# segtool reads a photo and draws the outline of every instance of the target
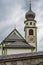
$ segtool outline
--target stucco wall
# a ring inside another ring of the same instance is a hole
[[[7,55],[13,54],[17,54],[26,53],[28,53],[32,51],[28,49],[7,49]]]
[[[0,48],[0,55],[2,55],[2,48]]]
[[[32,21],[27,21],[26,24],[28,23],[29,24],[24,26],[35,27],[36,26],[36,22]],[[30,22],[32,22],[32,25],[30,25]],[[35,22],[35,26],[34,24]]]

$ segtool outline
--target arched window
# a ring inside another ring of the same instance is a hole
[[[25,24],[28,25],[28,23]]]
[[[33,30],[31,28],[29,31],[29,35],[33,35]]]
[[[30,25],[32,25],[32,22],[30,22]]]

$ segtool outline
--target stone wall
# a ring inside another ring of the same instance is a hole
[[[14,61],[5,62],[7,61],[3,62],[0,62],[0,65],[43,65],[43,58],[38,58],[40,59],[34,59],[26,60],[16,61],[12,60]]]

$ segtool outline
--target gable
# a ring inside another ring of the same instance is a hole
[[[26,41],[19,32],[15,29],[2,41],[2,45],[4,42],[5,44],[3,47],[4,48],[36,48],[32,46],[26,42]],[[8,42],[7,45],[6,44],[6,42]],[[10,44],[9,45],[9,43],[10,43]]]
[[[22,39],[24,39],[20,33],[19,33],[17,29],[14,30],[14,31],[16,34],[17,35]]]
[[[23,40],[24,39],[21,34],[16,30],[18,29],[14,29],[6,38],[2,41],[2,43],[5,42],[13,41],[18,40],[16,39]]]

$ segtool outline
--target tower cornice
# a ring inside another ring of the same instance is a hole
[[[29,22],[27,21],[32,21],[36,22],[36,20],[32,19],[27,19],[29,20],[25,20],[24,23]]]

